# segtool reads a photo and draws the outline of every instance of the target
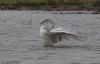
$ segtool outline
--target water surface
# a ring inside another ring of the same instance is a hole
[[[41,11],[0,11],[0,64],[100,64],[100,15],[98,14],[58,14],[58,11],[56,15],[55,12]],[[59,47],[48,48],[42,47],[42,43],[39,37],[39,27],[40,27],[39,23],[46,18],[52,19],[56,24],[56,28],[57,27],[61,26],[67,29],[70,29],[85,33],[88,37],[88,40],[84,41],[79,41],[75,40],[65,41],[59,44],[59,45],[63,45],[65,46]]]

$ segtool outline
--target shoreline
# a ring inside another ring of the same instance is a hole
[[[38,10],[51,11],[100,11],[100,6],[89,7],[85,6],[66,6],[62,5],[64,6],[0,6],[0,10]]]
[[[92,7],[78,6],[58,6],[60,7],[56,6],[58,7],[50,6],[0,6],[0,10],[36,10],[47,11],[94,11],[92,12],[91,13],[92,14],[100,14],[100,6],[98,7],[94,6],[96,7]],[[77,12],[77,14],[82,14],[82,12]],[[70,12],[72,13],[74,12]],[[90,13],[89,13],[89,14],[90,14]]]

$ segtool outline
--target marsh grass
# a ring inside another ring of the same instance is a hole
[[[100,6],[100,0],[95,0],[93,3],[94,6]]]
[[[0,5],[3,6],[41,6],[50,5],[54,5],[58,6],[60,5],[64,5],[75,6],[73,5],[80,6],[78,5],[85,6],[100,6],[100,0],[0,0]]]

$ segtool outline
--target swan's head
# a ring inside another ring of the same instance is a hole
[[[49,23],[53,23],[54,22],[50,19],[45,19],[39,24],[43,25],[44,23],[44,25]]]
[[[49,30],[54,28],[54,22],[50,19],[44,19],[40,24],[41,26],[45,26],[45,28]]]

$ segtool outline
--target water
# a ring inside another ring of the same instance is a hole
[[[100,15],[98,14],[54,14],[54,12],[42,11],[0,11],[0,64],[100,64]],[[88,38],[86,41],[77,41],[75,40],[65,41],[59,44],[59,45],[63,45],[65,46],[49,48],[42,47],[42,43],[40,38],[39,37],[39,27],[40,27],[39,23],[45,18],[49,18],[56,22],[56,27],[57,27],[61,26],[67,29],[68,28],[73,29],[86,34]]]

